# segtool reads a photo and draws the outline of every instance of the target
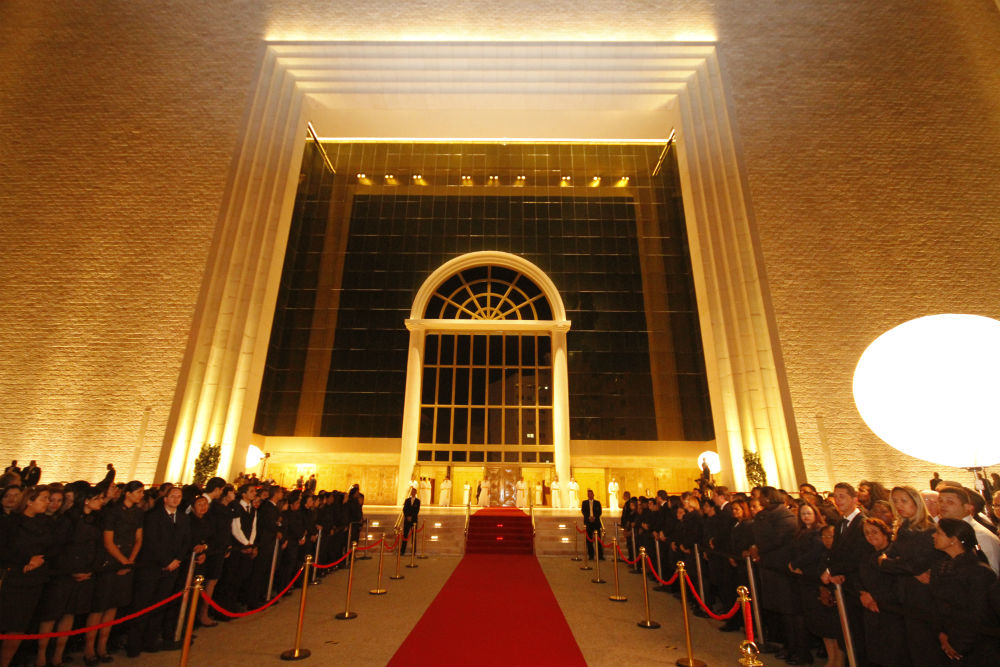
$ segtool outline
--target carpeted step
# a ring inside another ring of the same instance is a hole
[[[470,517],[468,533],[466,541],[466,553],[523,554],[532,554],[534,533],[531,518],[518,509],[490,508]]]

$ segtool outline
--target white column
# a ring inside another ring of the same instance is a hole
[[[410,332],[401,440],[399,471],[397,483],[397,504],[402,504],[408,492],[408,486],[416,461],[420,422],[420,405],[424,350],[426,330],[422,322],[409,319],[405,323]]]
[[[567,341],[567,332],[571,326],[569,320],[557,324],[551,335],[553,379],[553,427],[554,461],[560,484],[561,506],[567,507],[568,498],[566,490],[570,477],[570,440]]]

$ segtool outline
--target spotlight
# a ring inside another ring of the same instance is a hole
[[[516,187],[524,187],[527,178],[523,175],[518,175],[515,180],[513,185]]]
[[[560,186],[561,187],[568,187],[572,185],[571,180],[571,176],[566,175],[561,177]]]
[[[385,174],[384,181],[386,185],[398,185],[396,177],[392,174]]]
[[[615,187],[626,187],[629,185],[630,177],[626,176],[623,176],[616,182]]]
[[[364,173],[357,173],[356,175],[358,183],[364,185],[371,185],[372,183],[371,179]]]
[[[594,176],[589,183],[589,187],[596,187],[600,186],[601,182],[601,177],[599,176]]]
[[[460,183],[464,186],[471,186],[475,184],[471,176],[467,175],[463,175],[461,178],[462,183]]]

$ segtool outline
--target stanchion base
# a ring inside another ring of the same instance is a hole
[[[289,649],[281,654],[280,657],[283,660],[289,661],[305,659],[311,656],[311,652],[307,649]]]
[[[595,578],[591,580],[592,583],[597,584],[603,584],[607,583],[607,581],[603,579],[597,578]]]
[[[627,601],[627,596],[619,594],[615,594],[617,595],[611,595],[609,596],[609,600],[614,601],[621,601],[619,602]]]
[[[339,620],[349,620],[358,617],[358,612],[341,612],[343,613],[335,614],[335,618]]]
[[[312,586],[318,585],[321,583],[321,579],[317,579],[310,582],[308,583]]]
[[[659,623],[655,621],[648,621],[643,620],[638,622],[637,625],[644,628],[649,629],[656,629],[661,627]]]
[[[416,564],[408,564],[404,566],[407,568],[415,568],[420,567]]]
[[[405,576],[403,575],[394,575],[389,577],[390,580],[400,580],[405,578]]]
[[[387,593],[387,589],[379,588],[375,588],[377,589],[373,589],[369,590],[369,594],[374,595],[381,595]]]
[[[430,557],[426,555],[417,555],[416,558],[419,559],[427,559]]]
[[[570,559],[570,560],[576,562],[582,561],[584,559],[583,558],[579,556],[575,556]]]
[[[582,566],[578,569],[586,571],[593,570],[593,567],[588,564],[586,564]]]
[[[686,658],[682,658],[677,660],[675,664],[679,667],[707,667],[706,663],[700,660],[693,658],[690,661]]]

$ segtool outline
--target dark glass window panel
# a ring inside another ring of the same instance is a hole
[[[504,336],[504,364],[509,367],[519,365],[519,336]]]
[[[455,408],[453,411],[453,422],[454,426],[452,440],[453,444],[468,444],[469,409],[465,408]]]
[[[485,368],[474,368],[472,371],[471,387],[472,391],[471,398],[471,403],[475,405],[486,405],[486,381],[487,373]]]
[[[492,367],[498,367],[503,365],[503,336],[499,335],[490,335],[488,338],[488,365]]]
[[[431,461],[432,457],[432,452],[428,450],[418,450],[417,455],[417,461],[427,462]]]
[[[512,445],[513,444],[519,444],[519,430],[518,409],[514,408],[509,408],[504,410],[504,416],[505,420],[504,427],[504,444]]]
[[[536,419],[536,411],[533,409],[521,409],[521,426],[522,442],[525,444],[536,444],[538,437]]]
[[[537,387],[535,370],[532,368],[525,368],[520,375],[520,393],[522,405],[536,405],[537,401]]]
[[[488,371],[489,386],[488,391],[488,399],[487,404],[492,406],[497,405],[501,405],[504,403],[503,388],[503,370],[491,367]]]
[[[522,452],[521,456],[522,462],[527,463],[535,463],[537,460],[537,452]]]
[[[425,341],[425,364],[429,363],[434,364],[438,363],[439,336],[436,334],[427,334]]]
[[[536,383],[538,394],[538,405],[552,406],[552,371],[548,368],[540,368],[536,376]]]
[[[488,409],[487,437],[487,444],[503,444],[503,410],[499,409]]]
[[[539,409],[538,414],[538,432],[536,438],[537,444],[544,445],[553,445],[552,411],[548,409]]]
[[[469,444],[486,444],[485,436],[486,418],[486,409],[474,408],[470,410],[470,431]]]
[[[440,404],[452,404],[452,392],[453,368],[440,368],[438,374],[438,389],[437,402]]]
[[[435,438],[434,443],[450,444],[451,435],[450,437],[451,418],[452,412],[451,408],[437,408],[437,418]]]
[[[440,352],[439,363],[450,365],[454,363],[455,336],[450,334],[440,335]]]
[[[499,451],[490,451],[486,453],[486,458],[487,462],[493,463],[497,463],[502,462],[502,453]]]
[[[526,366],[531,366],[536,364],[536,336],[521,336],[521,351],[520,364]]]
[[[451,455],[453,462],[463,462],[467,461],[468,455],[466,451],[452,451]]]
[[[484,462],[485,452],[479,451],[469,451],[469,462]]]
[[[464,336],[458,336],[456,342],[456,358],[455,363],[458,365],[470,365],[471,343],[471,337],[463,335]]]
[[[503,458],[504,462],[513,463],[518,462],[519,458],[519,452],[515,451],[507,451],[503,453]]]
[[[434,408],[422,408],[420,412],[419,442],[428,444],[433,442],[433,426]]]
[[[553,458],[553,452],[539,452],[539,463],[552,463],[554,459]]]
[[[434,461],[439,462],[445,462],[449,461],[449,451],[444,451],[438,450],[434,452]]]
[[[421,397],[422,404],[431,404],[435,402],[434,400],[436,384],[436,368],[425,366],[423,373]]]
[[[455,397],[454,403],[457,405],[468,405],[470,393],[470,371],[466,368],[456,368],[454,381],[455,385],[455,389],[454,393]]]
[[[479,335],[474,335],[472,338],[472,365],[485,365],[486,361],[486,343],[489,336]]]

